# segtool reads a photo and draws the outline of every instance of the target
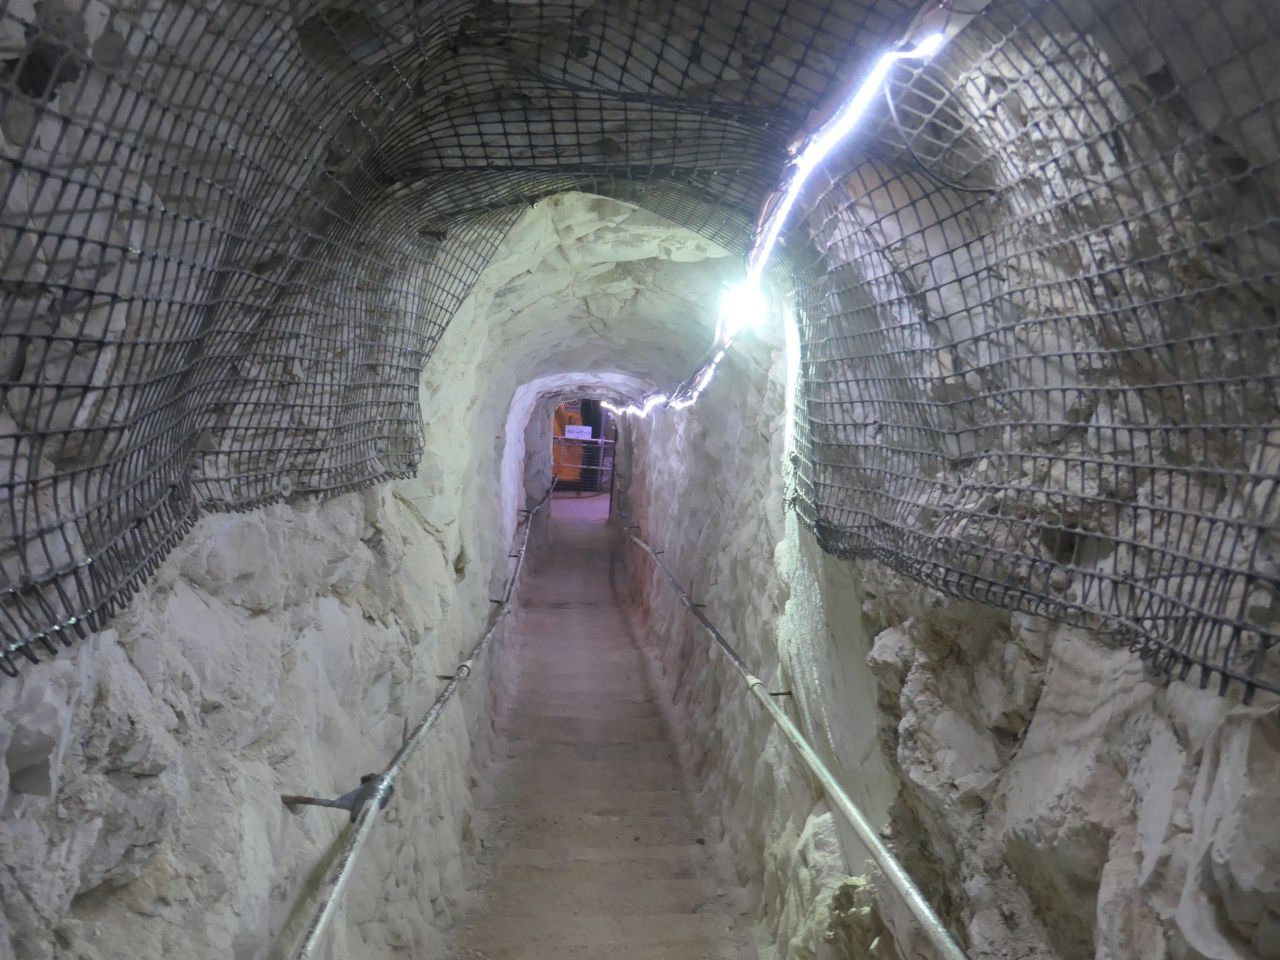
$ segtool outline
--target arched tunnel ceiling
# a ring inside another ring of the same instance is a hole
[[[478,395],[497,394],[532,381],[571,372],[615,375],[626,378],[630,398],[663,388],[687,374],[712,343],[721,296],[744,273],[739,259],[694,232],[625,202],[575,192],[543,200],[522,211],[487,263],[441,342],[441,354],[423,371],[423,415],[428,418],[436,396],[465,387]]]
[[[581,194],[568,194],[541,201],[522,212],[483,270],[423,373],[422,406],[428,433],[421,474],[444,475],[457,472],[445,465],[468,457],[463,473],[487,476],[502,470],[503,521],[513,523],[523,486],[524,440],[531,415],[552,398],[591,395],[622,401],[667,388],[696,364],[713,337],[720,295],[743,274],[740,260],[692,231],[621,201]],[[499,466],[483,442],[468,452],[444,437],[496,435],[504,452]],[[452,492],[437,486],[427,491],[436,512],[455,509]]]
[[[41,0],[0,10],[5,102],[0,128],[7,174],[3,268],[6,341],[9,517],[3,665],[92,628],[138,585],[201,507],[240,508],[297,493],[323,494],[411,471],[420,455],[417,373],[523,205],[574,188],[635,200],[727,246],[743,249],[751,215],[783,164],[783,141],[834,83],[859,69],[849,43],[873,45],[902,5],[812,4],[402,2],[219,3],[191,6]]]
[[[357,67],[370,88],[387,85],[386,101],[404,104],[381,115],[369,163],[379,180],[414,191],[416,201],[441,221],[459,212],[490,208],[515,192],[526,198],[572,188],[644,202],[649,191],[666,195],[694,229],[719,229],[701,221],[733,214],[750,219],[781,173],[785,145],[823,98],[866,68],[858,53],[878,49],[911,11],[899,2],[814,3],[604,0],[578,3],[457,3],[422,25],[416,46],[406,53],[392,10],[317,13],[303,23],[318,35],[327,30],[328,54],[312,57],[342,75]],[[364,31],[356,41],[342,27],[355,17]],[[443,32],[448,46],[437,55],[424,55]]]
[[[413,471],[421,453],[418,374],[511,226],[534,200],[575,191],[632,202],[738,254],[763,199],[785,174],[787,141],[823,115],[919,12],[893,0],[503,3],[488,0],[174,3],[41,0],[0,9],[0,155],[5,183],[0,252],[3,532],[0,667],[95,627],[140,584],[201,508],[244,508],[297,493],[324,495]],[[828,163],[797,206],[788,237],[802,346],[796,503],[828,551],[875,558],[951,594],[1114,632],[1166,670],[1277,691],[1280,591],[1271,478],[1277,413],[1280,106],[1276,12],[1262,0],[1179,0],[1146,8],[1114,0],[932,0],[918,11],[955,29],[933,60],[895,68],[853,147]]]

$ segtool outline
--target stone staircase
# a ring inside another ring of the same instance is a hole
[[[649,686],[644,661],[631,640],[626,610],[615,603],[609,580],[610,550],[618,549],[615,532],[599,525],[555,523],[553,553],[525,577],[521,610],[506,656],[516,657],[517,693],[503,716],[488,783],[479,791],[475,827],[482,849],[479,866],[486,881],[471,908],[452,932],[451,960],[747,960],[750,924],[745,897],[724,880],[714,848],[702,835],[683,787],[675,749]]]

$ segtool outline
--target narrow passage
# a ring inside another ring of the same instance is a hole
[[[630,612],[615,597],[610,575],[614,550],[624,549],[616,530],[604,524],[608,497],[558,499],[552,503],[552,547],[525,572],[519,616],[507,639],[517,678],[514,698],[502,715],[488,784],[479,789],[475,830],[483,845],[479,866],[486,881],[470,911],[454,928],[450,960],[744,960],[750,924],[742,895],[723,879],[713,847],[700,830],[682,780],[675,750],[631,632]]]

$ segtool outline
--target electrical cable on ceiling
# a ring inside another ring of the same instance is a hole
[[[997,191],[993,188],[967,186],[951,180],[934,171],[919,155],[914,146],[912,137],[908,136],[901,122],[896,104],[893,98],[890,85],[886,84],[884,88],[884,96],[891,119],[905,147],[916,164],[923,173],[940,185],[959,192],[981,194],[992,194]]]
[[[86,25],[0,4],[11,45],[0,151],[0,504],[0,671],[9,674],[106,625],[204,511],[245,509],[287,498],[324,497],[415,472],[423,450],[421,371],[512,227],[538,199],[576,191],[630,203],[748,259],[747,279],[692,377],[636,408],[686,408],[706,390],[736,339],[763,311],[765,265],[787,282],[795,321],[797,510],[829,554],[878,557],[901,573],[957,596],[1119,635],[1165,673],[1280,691],[1280,580],[1269,567],[1278,504],[1271,487],[1280,337],[1280,221],[1270,200],[1280,167],[1277,5],[1259,0],[1148,3],[1139,18],[1111,0],[934,0],[901,33],[871,0],[834,3],[646,4],[600,0],[585,17],[560,4],[441,0],[428,20],[416,4],[226,3],[153,5]],[[832,94],[912,56],[929,64],[886,94],[890,113],[861,150],[818,164],[799,195],[806,151],[880,92]],[[925,81],[948,91],[922,131],[903,137]],[[970,187],[962,171],[998,171],[999,203],[961,203]],[[961,159],[923,146],[935,129],[964,138]],[[783,133],[823,116],[792,153]],[[770,256],[785,221],[795,238],[784,259]]]
[[[941,48],[947,36],[941,30],[927,33],[910,47],[888,51],[881,56],[850,97],[839,106],[834,115],[804,139],[787,167],[782,183],[764,202],[756,231],[746,256],[747,274],[745,281],[725,294],[720,307],[713,353],[690,377],[667,396],[663,405],[673,409],[682,409],[692,405],[711,382],[726,353],[739,333],[763,322],[769,311],[763,287],[763,279],[789,216],[813,173],[848,137],[866,113],[893,66],[899,61],[917,59],[927,60]],[[646,401],[640,405],[626,404],[617,412],[634,413],[653,407]]]

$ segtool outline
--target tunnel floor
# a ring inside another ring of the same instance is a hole
[[[709,838],[704,836],[682,777],[676,751],[635,640],[632,611],[617,598],[611,573],[621,544],[616,527],[607,524],[608,497],[553,500],[550,549],[526,572],[521,588],[521,614],[508,637],[515,691],[499,718],[494,758],[475,801],[481,889],[453,930],[448,958],[497,960],[746,960],[749,925],[742,894],[729,882]]]

